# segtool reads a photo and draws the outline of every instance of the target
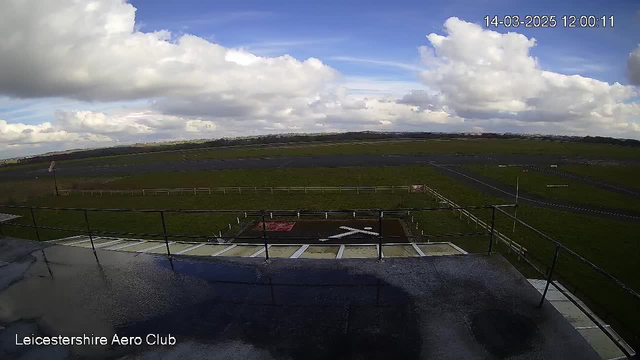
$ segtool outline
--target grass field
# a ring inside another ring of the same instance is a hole
[[[451,180],[430,167],[416,166],[336,169],[279,169],[267,171],[255,170],[242,170],[207,172],[187,172],[164,174],[133,175],[129,177],[92,179],[84,183],[80,183],[80,187],[89,184],[93,187],[96,181],[102,182],[102,188],[109,189],[152,187],[208,186],[242,185],[247,186],[362,185],[383,184],[387,185],[425,183],[462,205],[478,205],[504,202]],[[30,203],[39,205],[71,207],[76,206],[118,208],[167,208],[250,209],[268,208],[277,209],[332,208],[401,207],[426,206],[415,194],[397,193],[393,194],[279,194],[275,196],[268,194],[169,196],[86,196],[44,197]],[[632,281],[637,281],[631,270],[633,261],[627,262],[620,260],[621,256],[637,250],[636,240],[640,225],[626,223],[558,211],[521,206],[520,217],[621,277],[627,277]],[[616,242],[619,246],[602,248],[601,239],[610,237],[610,230],[613,226],[617,229]],[[502,228],[510,229],[509,221],[498,219]],[[128,221],[114,219],[112,224],[121,227]],[[488,221],[488,214],[483,216]]]
[[[519,179],[520,190],[543,196],[552,199],[569,201],[578,204],[584,204],[600,206],[616,209],[620,209],[640,211],[640,202],[621,194],[615,193],[593,186],[570,180],[559,176],[532,170],[526,173],[521,172],[522,167],[512,167],[500,168],[494,165],[465,165],[463,167],[476,173],[499,181],[515,188],[517,176]],[[570,185],[567,187],[548,188],[546,184],[565,184]]]
[[[599,179],[622,185],[640,190],[640,167],[620,166],[580,165],[569,165],[561,167],[563,170],[591,177],[595,179]]]
[[[461,205],[479,205],[504,202],[456,182],[427,166],[400,166],[374,168],[242,170],[143,174],[116,178],[61,178],[61,187],[118,189],[217,186],[333,186],[426,184]],[[437,205],[429,195],[400,193],[390,194],[250,194],[159,196],[50,196],[51,188],[47,189],[47,180],[31,184],[41,193],[39,198],[33,197],[29,204],[47,206],[111,208],[236,209],[309,209],[426,207]],[[640,279],[635,275],[637,266],[635,257],[640,247],[637,241],[640,225],[559,211],[522,206],[518,209],[518,217],[569,247],[636,289],[640,291]],[[566,256],[562,256],[558,268],[561,275],[594,300],[612,310],[619,317],[632,317],[636,324],[640,324],[636,305],[592,270]],[[90,220],[93,230],[103,230],[151,233],[161,233],[159,214],[90,213]],[[228,236],[227,225],[243,215],[239,213],[230,215],[201,215],[167,214],[168,232],[175,234],[216,234],[219,230]],[[496,228],[529,249],[529,255],[549,267],[554,249],[550,244],[531,232],[519,226],[512,232],[513,221],[499,214],[496,219]],[[470,232],[475,230],[474,226],[458,219],[449,211],[414,214],[423,231],[430,233]],[[38,223],[45,226],[65,226],[84,228],[84,218],[81,212],[69,214],[58,211],[35,211]],[[472,238],[447,238],[471,252],[486,252],[487,238],[481,236]],[[502,246],[497,244],[496,249],[504,253],[513,263],[527,274],[532,273]],[[33,230],[4,228],[6,234],[34,238]],[[72,235],[64,233],[43,230],[41,238],[46,239]],[[490,212],[485,210],[475,212],[486,221],[490,221]],[[29,213],[22,213],[27,216],[19,223],[30,223]],[[540,179],[532,178],[531,186],[535,186]],[[23,192],[31,185],[23,182]]]
[[[349,143],[338,143],[300,144],[268,147],[256,146],[168,151],[163,152],[128,155],[120,155],[97,158],[61,161],[60,164],[87,161],[97,164],[133,164],[137,163],[246,157],[294,156],[359,154],[429,154],[433,153],[446,154],[527,154],[568,155],[601,158],[619,158],[640,159],[640,152],[637,148],[613,145],[541,140],[505,139],[454,139],[446,140],[432,139],[434,140],[398,141],[361,141]],[[45,166],[49,164],[30,164],[22,166]],[[0,168],[0,173],[12,168]]]

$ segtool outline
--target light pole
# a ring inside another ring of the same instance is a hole
[[[54,183],[55,188],[55,192],[56,196],[59,196],[59,192],[58,189],[56,176],[55,161],[52,161],[48,170],[48,171],[53,173]]]

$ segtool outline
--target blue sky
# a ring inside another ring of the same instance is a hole
[[[608,136],[640,139],[640,2],[634,0],[538,1],[517,2],[502,0],[402,1],[218,1],[96,0],[91,2],[24,0],[8,4],[0,14],[0,64],[0,158],[64,149],[169,140],[254,135],[284,132],[398,131],[509,132]],[[484,27],[486,15],[556,15],[557,27],[540,29]],[[614,16],[614,28],[580,29],[563,28],[562,15]]]
[[[432,32],[441,32],[444,21],[453,15],[467,21],[483,24],[485,15],[558,15],[606,15],[615,17],[615,27],[608,29],[566,29],[559,26],[554,29],[530,29],[520,28],[513,30],[539,40],[533,51],[544,68],[567,74],[575,73],[611,82],[627,83],[624,65],[628,54],[640,41],[640,18],[637,13],[640,9],[637,1],[603,1],[599,0],[569,1],[546,0],[517,2],[504,0],[454,1],[331,1],[315,2],[293,1],[244,1],[240,2],[167,1],[131,0],[138,9],[136,16],[145,31],[167,29],[177,32],[186,32],[209,38],[229,47],[243,46],[265,55],[281,55],[287,53],[299,58],[317,57],[347,75],[415,80],[414,72],[387,66],[377,66],[336,60],[332,57],[346,57],[412,64],[419,63],[417,47],[426,44],[425,36]],[[510,30],[501,27],[491,29],[504,33]]]

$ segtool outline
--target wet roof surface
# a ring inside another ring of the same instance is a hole
[[[539,359],[573,358],[598,359],[597,355],[585,341],[550,304],[538,310],[539,293],[501,256],[458,256],[386,259],[382,262],[371,260],[326,260],[276,259],[269,263],[260,259],[175,257],[171,263],[166,256],[97,250],[97,260],[90,249],[54,245],[21,258],[16,256],[0,269],[3,287],[0,291],[0,335],[0,358],[128,358],[323,359],[361,358],[372,359],[490,359],[494,358]],[[108,347],[16,347],[14,338],[29,335],[80,335],[84,333],[105,336],[145,336],[150,333],[170,334],[178,340],[176,346]]]

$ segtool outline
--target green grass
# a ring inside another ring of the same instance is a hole
[[[346,143],[339,143],[302,144],[268,147],[253,146],[226,148],[210,148],[190,150],[180,150],[128,155],[117,155],[105,157],[60,161],[59,166],[68,163],[87,161],[96,164],[133,164],[137,163],[192,160],[247,157],[293,156],[359,154],[453,154],[457,153],[470,154],[535,154],[581,156],[603,158],[640,158],[640,152],[637,148],[614,145],[542,140],[502,139],[449,139],[445,140],[431,139],[430,140],[400,141],[361,141]],[[23,165],[31,167],[38,166],[48,166],[48,163]],[[0,168],[0,172],[9,170],[14,167]]]
[[[581,165],[566,165],[561,168],[562,170],[584,175],[618,184],[637,189],[640,189],[640,167],[620,166]]]
[[[454,181],[428,166],[399,166],[375,168],[242,170],[135,175],[119,178],[92,178],[78,184],[80,188],[99,184],[102,188],[187,187],[236,185],[254,186],[375,185],[427,184],[461,205],[477,205],[504,202]],[[432,198],[426,195],[401,193],[389,194],[249,194],[146,196],[68,196],[58,197],[46,196],[30,201],[34,205],[73,207],[125,208],[147,209],[151,208],[258,209],[264,208],[279,209],[362,208],[380,207],[389,208],[434,206]],[[640,290],[640,278],[635,276],[637,267],[635,258],[640,246],[637,240],[640,224],[622,222],[553,210],[522,206],[518,209],[518,217],[569,247],[620,279],[636,290]],[[619,317],[625,317],[635,324],[640,324],[637,306],[594,271],[565,254],[560,257],[558,271],[563,277],[574,283],[591,298],[604,305]],[[89,214],[93,230],[117,229],[123,231],[161,233],[159,214],[134,215],[127,214]],[[167,224],[169,233],[192,234],[214,234],[235,220],[235,215],[183,215],[167,214]],[[531,258],[539,259],[542,264],[549,266],[555,249],[550,243],[519,225],[512,234],[513,221],[498,213],[496,220],[496,228],[527,248]],[[427,233],[468,232],[475,230],[474,224],[459,220],[449,211],[414,215],[421,225],[417,231],[423,230]],[[84,219],[79,212],[71,215],[56,211],[36,211],[37,221],[46,226],[65,226],[84,227]],[[486,236],[470,238],[443,238],[438,240],[453,242],[472,252],[486,252]],[[500,251],[527,275],[531,277],[532,271],[505,250],[503,245],[497,243],[495,250]],[[28,229],[10,229],[4,226],[5,233],[34,239],[33,231]],[[42,239],[71,235],[43,230]],[[490,221],[490,211],[475,211],[484,221]],[[30,218],[26,215],[19,223],[29,224]]]
[[[520,167],[512,167],[500,168],[494,165],[465,165],[463,167],[476,173],[515,187],[517,176],[519,179],[520,190],[543,196],[552,199],[569,201],[578,204],[583,204],[607,207],[607,208],[640,211],[640,202],[621,194],[616,193],[590,185],[585,184],[558,176],[531,170],[526,173],[522,173]],[[565,184],[570,185],[567,187],[547,188],[546,184]]]

